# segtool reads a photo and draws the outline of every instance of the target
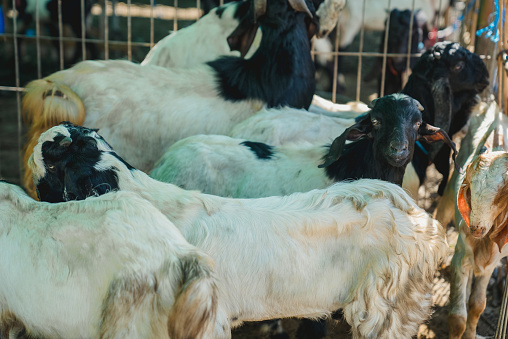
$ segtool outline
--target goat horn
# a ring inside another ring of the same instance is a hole
[[[254,12],[254,16],[255,20],[266,13],[266,10],[267,0],[254,0],[253,2]]]
[[[289,2],[289,3],[294,10],[298,12],[306,12],[312,19],[313,17],[313,16],[305,2],[305,0],[288,0]]]
[[[72,139],[70,137],[66,137],[60,141],[59,144],[59,145],[63,147],[67,147],[72,143]]]

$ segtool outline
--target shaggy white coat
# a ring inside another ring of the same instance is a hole
[[[211,259],[186,241],[172,223],[147,201],[129,192],[117,192],[84,201],[55,204],[37,202],[30,198],[17,186],[0,181],[0,275],[2,279],[0,286],[0,338],[14,337],[25,329],[28,336],[51,338],[177,338],[212,337],[216,306],[216,285],[211,270]]]
[[[443,228],[413,201],[400,187],[383,181],[366,179],[348,183],[338,183],[326,189],[294,194],[288,196],[253,199],[237,199],[225,198],[184,190],[174,185],[162,183],[135,169],[131,170],[111,152],[102,152],[101,161],[94,166],[97,170],[114,169],[118,176],[119,189],[135,192],[153,203],[177,226],[188,241],[204,251],[214,259],[219,279],[219,313],[227,316],[234,328],[243,322],[285,317],[301,317],[316,318],[328,315],[333,311],[342,308],[355,338],[405,338],[417,333],[418,326],[430,315],[432,280],[438,264],[446,253],[447,247]],[[34,169],[34,173],[45,173],[44,169]],[[224,329],[226,337],[230,329]]]

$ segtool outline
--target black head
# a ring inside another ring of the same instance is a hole
[[[414,67],[413,72],[427,79],[431,84],[441,79],[446,78],[451,92],[456,93],[467,91],[476,94],[481,93],[489,84],[489,74],[486,66],[479,56],[462,47],[458,43],[446,42],[438,42],[430,49],[423,54]]]
[[[34,174],[33,178],[39,200],[53,203],[74,200],[81,200],[91,196],[96,196],[118,189],[118,182],[116,173],[114,168],[101,164],[103,153],[115,154],[109,144],[95,130],[73,125],[69,123],[63,123],[52,128],[42,134],[29,161]]]
[[[371,140],[373,156],[377,159],[373,160],[391,167],[405,167],[412,159],[416,141],[422,138],[430,142],[442,140],[454,147],[446,133],[437,128],[423,122],[421,112],[423,108],[418,101],[404,94],[392,94],[372,101],[373,109],[352,126],[347,129],[342,135],[335,139],[330,148],[329,152],[325,157],[325,162],[318,167],[326,167],[338,160],[349,145],[345,144],[347,140],[354,141],[367,138]]]
[[[407,54],[409,51],[409,46],[411,49],[411,53],[418,53],[423,49],[425,41],[428,39],[427,22],[423,12],[416,10],[413,16],[412,31],[410,30],[411,24],[411,10],[402,10],[394,9],[390,12],[387,48],[387,53],[394,53]],[[395,56],[388,59],[391,64],[390,67],[390,71],[400,74],[406,69],[407,63],[407,58],[403,56]],[[383,33],[381,48],[384,49],[384,35]],[[409,63],[411,68],[416,61],[416,58]],[[410,31],[411,35],[411,46],[409,43]]]

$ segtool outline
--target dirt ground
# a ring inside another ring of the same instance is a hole
[[[23,136],[26,130],[22,126],[18,108],[18,97],[13,92],[0,90],[0,177],[14,183],[20,184],[21,166],[20,151],[24,142]],[[453,227],[449,227],[448,238],[450,245],[450,256],[436,278],[436,283],[434,293],[434,314],[426,323],[421,325],[418,338],[448,338],[447,319],[447,311],[449,291],[449,264],[457,236]],[[478,328],[478,334],[485,337],[494,337],[502,293],[494,276],[489,287],[487,308],[480,320]],[[15,64],[12,52],[12,40],[0,38],[0,60],[3,65],[0,69],[0,86],[15,86],[14,68]],[[37,77],[37,70],[35,54],[35,46],[33,42],[26,45],[24,54],[20,56],[20,86]],[[426,185],[421,188],[418,204],[430,212],[434,209],[437,199],[437,183],[440,179],[431,166],[428,173],[429,179]],[[346,74],[346,89],[339,98],[344,101],[348,98],[354,99],[356,95],[357,70],[358,58],[354,57],[344,58]],[[327,323],[328,334],[326,338],[351,338],[350,329],[346,322],[329,319]],[[248,323],[233,331],[233,339],[267,338],[259,333],[259,324],[253,323]],[[133,41],[147,41],[148,19],[133,18]],[[46,75],[58,70],[58,62],[52,58],[51,46],[45,46],[46,52],[42,64],[42,75]],[[155,19],[155,42],[166,35],[168,30],[173,27],[173,22]],[[376,82],[368,83],[362,82],[360,100],[369,102],[369,98],[376,90]],[[365,38],[366,50],[376,51],[380,33],[367,32]],[[299,321],[295,319],[284,319],[283,326],[293,339]],[[149,49],[148,48],[133,48],[133,60],[140,62]],[[112,57],[121,58],[125,57],[125,48],[117,48],[110,53]],[[363,58],[363,72],[368,72],[374,58]],[[125,40],[125,29],[115,37],[120,40]],[[126,23],[125,18],[120,18],[121,27],[125,27]],[[357,46],[357,42],[350,47],[353,51]],[[179,6],[185,6],[186,2],[181,0]],[[181,21],[180,27],[190,23]],[[326,97],[331,97],[330,93],[321,93]],[[174,3],[168,0],[168,6]],[[94,18],[96,27],[98,18]]]

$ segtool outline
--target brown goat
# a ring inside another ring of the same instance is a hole
[[[452,261],[452,268],[449,323],[450,331],[450,338],[475,338],[477,325],[479,318],[486,306],[486,291],[488,283],[493,271],[503,257],[508,256],[508,189],[508,152],[493,152],[479,155],[468,167],[457,197],[457,204],[463,219],[459,226],[459,236]],[[473,273],[475,280],[473,284]]]

